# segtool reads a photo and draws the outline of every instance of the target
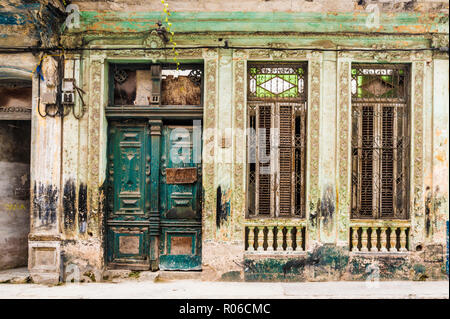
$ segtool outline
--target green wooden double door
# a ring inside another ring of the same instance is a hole
[[[107,187],[106,191],[107,201],[107,256],[108,267],[141,270],[149,269],[176,270],[201,270],[201,142],[200,131],[191,125],[166,124],[161,121],[111,121],[109,125]]]

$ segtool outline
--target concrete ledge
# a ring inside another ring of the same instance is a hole
[[[31,279],[30,274],[27,268],[23,267],[21,268],[17,268],[6,270],[0,271],[0,283],[27,283],[31,282]]]

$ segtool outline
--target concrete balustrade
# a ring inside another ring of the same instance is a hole
[[[267,226],[263,225],[264,226],[247,226],[246,247],[246,252],[299,252],[304,251],[305,247],[304,238],[304,226],[290,226],[271,225]]]
[[[350,247],[352,252],[382,252],[386,253],[399,252],[408,252],[408,239],[410,227],[403,221],[395,222],[388,222],[382,221],[377,223],[370,222],[368,223],[354,223],[351,227]]]

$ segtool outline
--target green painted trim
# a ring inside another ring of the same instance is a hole
[[[295,32],[305,33],[340,32],[405,33],[448,32],[448,14],[442,13],[425,14],[421,13],[382,13],[380,17],[380,28],[368,28],[365,24],[370,13],[364,12],[328,13],[320,13],[304,12],[300,13],[282,12],[173,12],[171,16],[172,28],[174,32]],[[156,27],[156,22],[161,19],[161,12],[120,12],[98,11],[82,11],[80,21],[81,27],[72,32],[96,31],[101,32],[146,32],[150,29]]]

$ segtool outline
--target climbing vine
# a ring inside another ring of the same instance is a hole
[[[179,66],[180,64],[177,59],[178,53],[176,49],[176,42],[173,40],[174,32],[171,30],[172,24],[169,19],[171,15],[171,13],[169,9],[169,5],[165,0],[161,0],[161,2],[164,6],[163,11],[165,15],[165,16],[164,20],[167,25],[166,29],[169,33],[170,34],[169,38],[169,42],[172,44],[172,48],[174,55],[174,62],[176,62],[177,67],[177,71],[179,70]]]

